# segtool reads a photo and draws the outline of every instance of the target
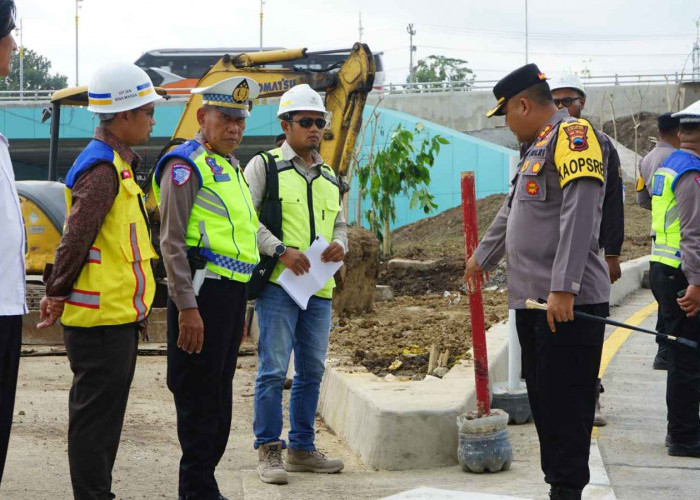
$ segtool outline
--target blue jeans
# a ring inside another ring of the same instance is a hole
[[[292,350],[294,350],[295,373],[291,390],[289,447],[301,450],[314,450],[314,425],[330,332],[331,300],[314,297],[310,299],[306,310],[301,310],[281,287],[270,284],[260,293],[255,305],[260,333],[258,343],[259,368],[255,384],[254,405],[254,420],[255,448],[262,444],[280,440],[283,422],[282,405],[283,386]]]

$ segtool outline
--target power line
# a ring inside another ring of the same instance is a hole
[[[567,56],[616,57],[675,57],[686,56],[686,53],[658,53],[654,54],[626,53],[566,53],[544,52],[530,52],[530,54],[537,55]],[[522,54],[522,51],[506,51],[488,50],[465,48],[455,47],[435,46],[421,45],[418,47],[425,49],[431,49],[457,51],[466,52],[505,54]]]

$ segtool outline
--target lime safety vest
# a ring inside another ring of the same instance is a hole
[[[303,251],[307,250],[318,234],[322,235],[330,243],[332,239],[336,218],[340,210],[340,193],[338,181],[333,170],[326,164],[320,166],[320,174],[309,182],[302,174],[298,172],[291,162],[283,159],[281,147],[268,152],[275,160],[278,171],[279,189],[282,211],[282,241],[286,246]],[[336,280],[331,277],[320,291],[315,294],[317,297],[331,299]],[[282,263],[278,262],[270,277],[270,281],[275,282],[286,267]]]
[[[700,158],[681,150],[676,150],[665,160],[653,176],[652,193],[652,228],[656,233],[655,239],[652,243],[652,254],[650,260],[654,262],[659,262],[678,269],[681,264],[681,229],[678,209],[674,192],[676,184],[682,175],[690,171],[700,171]]]
[[[195,140],[189,140],[162,157],[158,163],[153,179],[153,189],[160,207],[160,188],[162,169],[167,162],[173,159],[182,160],[181,164],[173,164],[173,176],[181,175],[187,176],[194,172],[199,182],[199,189],[189,217],[186,235],[186,245],[191,248],[199,248],[199,253],[207,259],[207,269],[223,277],[244,283],[248,282],[255,266],[259,261],[257,242],[258,219],[250,194],[248,186],[240,169],[231,165],[225,158],[209,150]]]
[[[103,223],[65,305],[61,320],[66,327],[90,327],[128,324],[143,321],[149,314],[155,291],[155,285],[150,260],[158,257],[152,245],[142,190],[135,181],[132,169],[109,145],[97,140],[92,140],[79,156],[67,174],[65,194],[67,221],[73,204],[71,191],[81,174],[97,164],[105,162],[112,164],[116,170],[119,181],[118,193]]]

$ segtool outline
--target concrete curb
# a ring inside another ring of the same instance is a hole
[[[645,256],[629,261],[621,263],[622,274],[619,280],[614,283],[611,287],[610,300],[610,305],[614,306],[620,304],[624,299],[628,295],[641,287],[642,280],[644,272],[649,269],[649,256]]]
[[[347,371],[329,361],[321,388],[319,412],[329,426],[344,439],[369,467],[386,470],[422,469],[457,464],[457,415],[476,408],[473,366],[469,360],[454,366],[443,379],[429,378],[420,382],[388,382],[365,371]],[[507,380],[508,358],[508,323],[504,322],[492,327],[487,333],[487,348],[489,355],[489,373],[491,382],[495,383]],[[617,305],[629,294],[640,287],[644,271],[648,269],[649,256],[645,256],[622,264],[622,276],[611,288],[611,305]],[[602,474],[607,478],[601,460]]]
[[[368,372],[347,372],[336,366],[327,367],[321,388],[319,411],[327,424],[345,440],[370,468],[389,470],[421,469],[457,464],[457,416],[465,411],[475,409],[474,370],[471,361],[461,361],[442,379],[431,378],[418,382],[388,382]],[[503,380],[507,375],[508,323],[499,323],[487,332],[487,349],[489,353],[489,369],[492,380]]]

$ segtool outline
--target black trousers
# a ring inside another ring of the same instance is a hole
[[[5,464],[13,418],[17,379],[21,348],[22,316],[0,316],[0,483],[1,483]]]
[[[700,439],[700,351],[675,342],[668,342],[669,366],[667,374],[667,391],[666,395],[668,428],[668,433],[675,443],[694,444]],[[681,270],[656,262],[651,262],[650,278],[652,291],[659,305],[659,309],[663,317],[664,332],[695,341],[700,341],[700,320],[697,316],[689,319],[677,303],[678,293],[689,285]]]
[[[168,300],[167,322],[168,334],[168,386],[174,396],[177,415],[177,430],[182,452],[179,471],[179,495],[186,500],[201,500],[218,499],[219,493],[214,471],[224,453],[230,433],[232,408],[232,386],[244,325],[246,306],[245,284],[236,281],[205,279],[196,302],[204,324],[204,344],[200,354],[189,354],[177,347],[177,340],[179,335],[178,310],[172,300]]]
[[[556,486],[582,490],[590,479],[588,464],[591,434],[594,416],[597,384],[605,329],[603,324],[577,319],[572,322],[558,323],[556,334],[550,331],[544,311],[517,309],[516,314],[516,325],[522,352],[522,370],[527,386],[529,400],[540,443],[541,465],[547,483]],[[608,304],[576,306],[576,310],[606,317],[609,313]]]
[[[133,379],[137,355],[138,335],[138,325],[127,325],[85,328],[64,327],[64,339],[71,369],[74,375],[69,397],[68,455],[74,496],[76,500],[93,500],[112,499],[116,496],[111,492],[112,472],[118,449],[131,383]]]

